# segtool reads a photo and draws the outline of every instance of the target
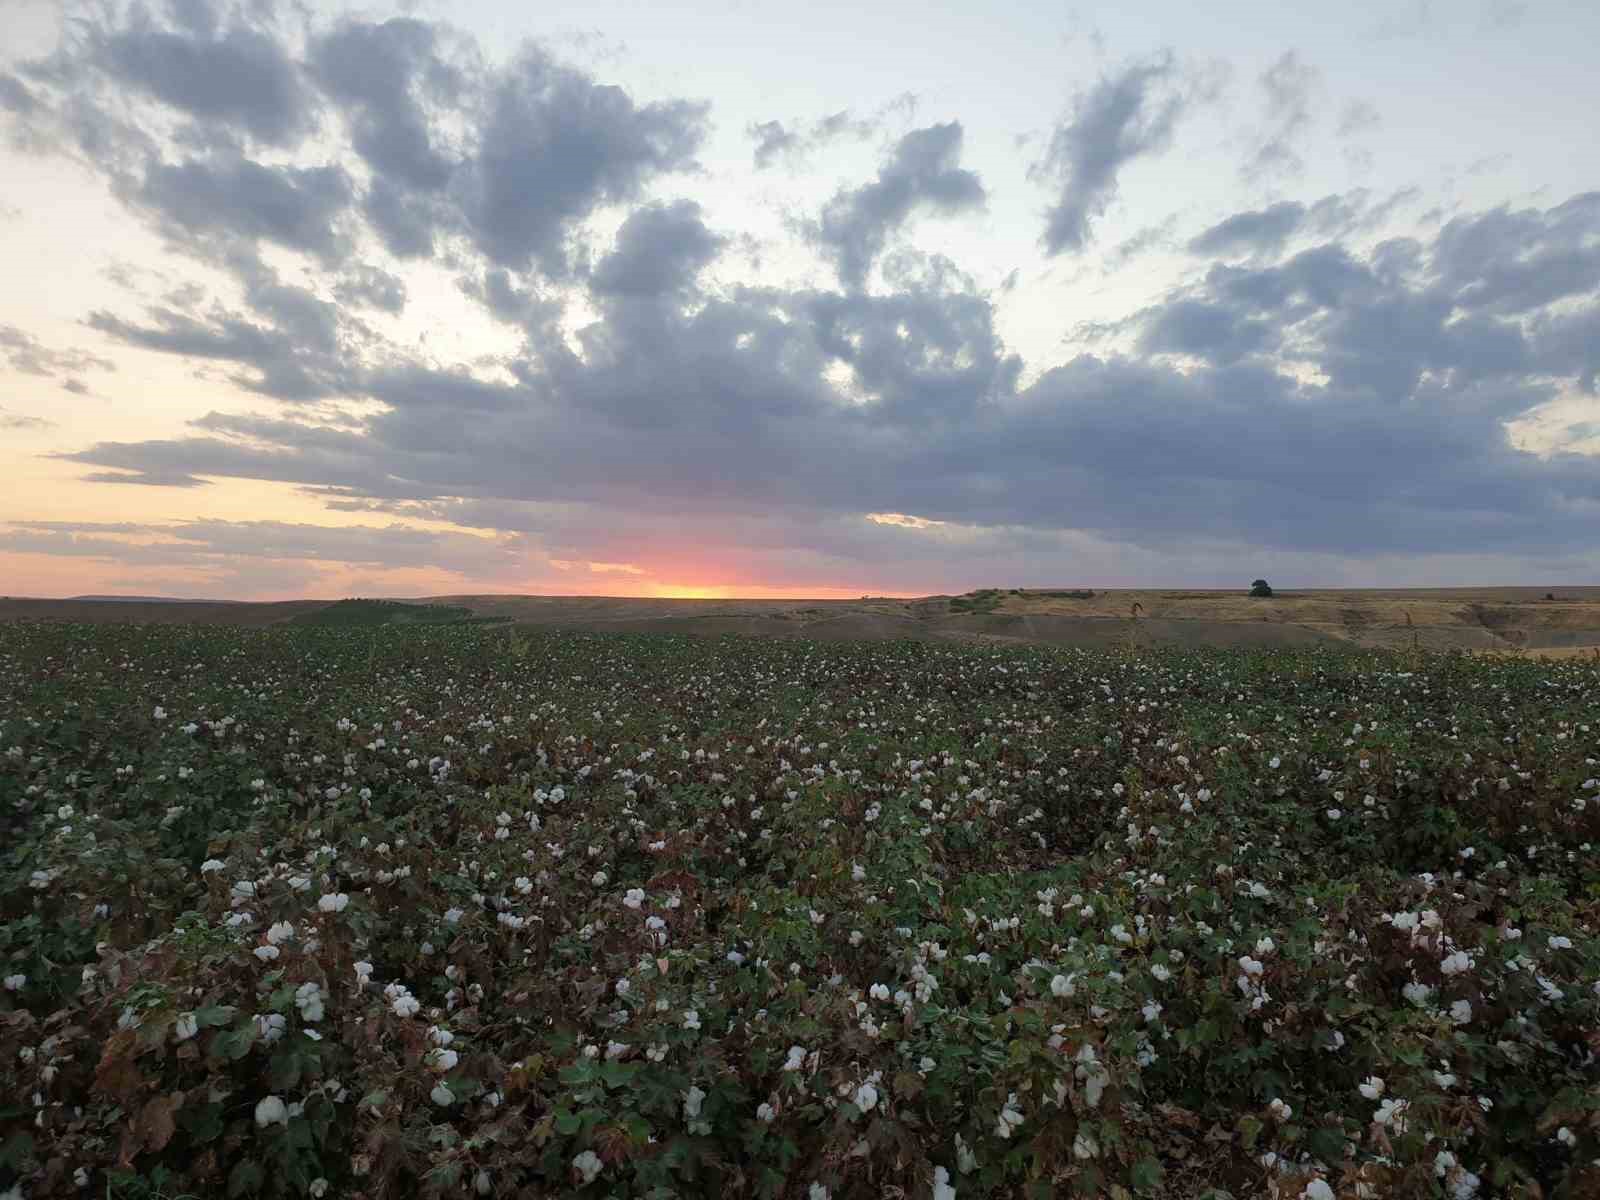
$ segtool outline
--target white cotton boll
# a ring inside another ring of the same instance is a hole
[[[791,1047],[788,1052],[788,1056],[783,1068],[784,1071],[800,1071],[803,1067],[808,1053],[804,1047],[796,1045]]]
[[[1329,1184],[1320,1178],[1312,1181],[1307,1185],[1302,1193],[1303,1200],[1335,1200],[1335,1194]]]
[[[253,952],[256,957],[264,963],[275,961],[280,955],[280,951],[277,945],[257,946]]]
[[[941,1165],[934,1168],[932,1200],[956,1200],[956,1189],[950,1182],[949,1170]]]
[[[456,1051],[443,1047],[437,1047],[430,1051],[427,1057],[427,1061],[430,1068],[439,1073],[446,1073],[454,1069],[459,1061],[459,1057]]]
[[[266,937],[269,944],[276,946],[293,938],[295,931],[292,923],[285,921],[272,923],[267,930]]]
[[[690,1030],[699,1030],[701,1027],[700,1017],[696,1010],[684,1010],[682,1016],[682,1023],[684,1028]]]
[[[871,1082],[861,1084],[857,1090],[852,1102],[864,1113],[869,1112],[877,1105],[879,1098],[878,1090]]]
[[[629,888],[623,898],[623,904],[630,909],[639,909],[646,900],[646,894],[644,890],[639,888]]]
[[[1462,999],[1452,1003],[1450,1011],[1451,1018],[1454,1023],[1460,1025],[1465,1025],[1470,1023],[1472,1019],[1472,1007],[1469,1001]]]
[[[770,1103],[764,1102],[758,1106],[756,1115],[758,1120],[764,1123],[770,1123],[775,1119],[776,1111]]]
[[[1457,951],[1440,962],[1440,970],[1444,975],[1449,976],[1464,973],[1472,968],[1472,960],[1466,951]]]
[[[407,1018],[414,1016],[420,1009],[420,1002],[413,996],[408,993],[404,993],[393,998],[391,1005],[392,1010],[398,1017]]]
[[[1058,974],[1051,979],[1050,987],[1052,995],[1059,998],[1065,998],[1075,996],[1074,976]]]
[[[684,1095],[683,1108],[683,1114],[686,1120],[695,1120],[701,1115],[703,1102],[707,1094],[697,1086],[692,1085]]]
[[[209,874],[225,870],[226,864],[223,860],[211,858],[204,861],[201,865],[200,870],[202,874]]]
[[[198,1022],[196,1014],[192,1012],[179,1013],[173,1029],[174,1040],[180,1042],[191,1039],[198,1034]]]
[[[434,1086],[430,1093],[430,1098],[437,1106],[448,1107],[454,1103],[455,1097],[447,1085],[441,1082]]]
[[[1274,1118],[1280,1121],[1287,1121],[1292,1117],[1293,1111],[1292,1107],[1279,1098],[1275,1098],[1270,1103],[1268,1107]]]
[[[19,991],[26,986],[27,980],[27,975],[20,973],[5,975],[4,982],[4,986],[5,990],[13,992]]]
[[[1381,1077],[1369,1076],[1358,1086],[1359,1093],[1368,1100],[1375,1101],[1382,1096],[1385,1090],[1385,1082]]]
[[[1020,1111],[1015,1107],[1016,1097],[1013,1092],[998,1117],[995,1134],[1003,1139],[1009,1139],[1016,1128],[1022,1124],[1024,1119]]]
[[[585,1150],[576,1156],[572,1162],[573,1169],[578,1172],[584,1185],[592,1183],[602,1171],[603,1163],[592,1150]]]
[[[349,895],[343,892],[324,894],[319,898],[318,905],[319,910],[325,913],[339,913],[344,911],[349,903]]]
[[[287,1124],[288,1117],[287,1108],[283,1100],[275,1095],[269,1095],[258,1102],[255,1111],[255,1122],[259,1128],[265,1128],[273,1124]]]

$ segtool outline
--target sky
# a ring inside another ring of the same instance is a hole
[[[988,586],[1372,587],[1596,583],[1600,569],[1600,163],[1592,153],[1600,8],[1585,0],[912,5],[463,0],[372,8],[288,0],[0,1],[0,592],[10,595],[140,594],[244,599],[491,593],[816,597],[953,592]]]

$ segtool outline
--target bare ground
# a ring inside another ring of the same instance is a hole
[[[1151,645],[1418,647],[1492,653],[1536,653],[1562,657],[1587,656],[1600,646],[1600,587],[1282,591],[1270,599],[1254,599],[1241,592],[1178,590],[1110,590],[1077,597],[1064,587],[991,593],[968,597],[876,598],[853,600],[676,600],[643,598],[468,595],[429,597],[417,603],[462,605],[479,615],[501,617],[518,624],[600,631],[880,640],[898,638],[1086,646]],[[0,598],[0,618],[271,625],[320,608],[329,601],[246,604]]]

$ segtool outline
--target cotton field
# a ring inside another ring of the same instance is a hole
[[[1578,1197],[1600,1188],[1600,671],[1594,663],[1292,652],[1082,651],[942,645],[534,634],[470,627],[231,629],[0,625],[0,1192],[7,1196],[887,1196]]]

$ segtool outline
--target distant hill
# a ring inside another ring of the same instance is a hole
[[[126,595],[82,595],[67,598],[74,601],[97,602],[162,603],[185,604],[237,604],[246,602],[233,600],[202,598],[182,598],[158,596]]]

